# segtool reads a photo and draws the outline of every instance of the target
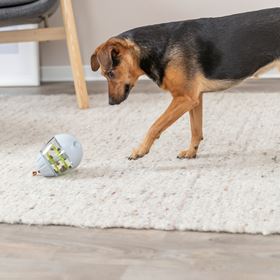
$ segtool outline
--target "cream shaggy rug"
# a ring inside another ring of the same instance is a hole
[[[148,128],[156,118],[168,105],[170,98],[168,94],[132,94],[128,100],[119,106],[108,106],[107,95],[91,95],[92,109],[82,111],[77,109],[75,97],[71,95],[19,95],[0,94],[0,163],[1,167],[0,198],[0,222],[13,223],[69,225],[87,227],[118,227],[146,229],[220,231],[243,233],[260,233],[267,234],[280,233],[280,94],[215,93],[205,95],[205,116],[204,131],[205,139],[202,143],[198,158],[194,160],[180,160],[176,158],[178,152],[186,147],[190,137],[188,115],[181,119],[156,142],[149,155],[139,161],[128,161],[127,156],[143,137]],[[63,177],[49,179],[31,176],[37,154],[42,144],[58,133],[69,133],[75,135],[84,146],[84,157],[79,169]]]

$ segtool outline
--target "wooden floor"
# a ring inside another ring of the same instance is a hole
[[[31,280],[52,279],[119,280],[173,280],[182,279],[191,280],[232,279],[241,280],[280,279],[280,235],[271,236],[184,232],[140,231],[119,229],[99,230],[49,226],[42,227],[0,224],[0,280],[12,279]],[[39,94],[74,93],[73,83],[62,83],[60,84],[46,84],[41,87],[20,89],[14,88],[1,88],[0,93],[23,94]],[[278,92],[280,80],[251,80],[230,91],[246,90],[248,92]],[[106,92],[106,84],[89,83],[89,93]],[[150,84],[143,82],[137,90],[143,92],[158,90]],[[94,103],[94,95],[90,99]]]
[[[210,279],[234,279],[239,280],[280,279],[280,236],[235,235],[231,234],[180,232],[145,231],[117,229],[99,230],[49,226],[41,227],[18,225],[7,225],[1,224],[0,229],[0,280],[15,279],[80,279],[113,280],[117,279],[126,280],[145,280]]]

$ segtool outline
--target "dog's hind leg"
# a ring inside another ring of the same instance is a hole
[[[132,154],[128,159],[133,160],[140,158],[144,156],[149,152],[151,147],[156,139],[160,137],[161,133],[165,130],[177,120],[184,114],[192,109],[198,105],[199,101],[192,98],[186,95],[187,96],[178,96],[174,97],[171,103],[167,109],[151,127],[148,132],[144,140],[138,148],[133,150]]]
[[[202,130],[203,122],[203,98],[201,93],[200,97],[200,101],[198,105],[189,112],[190,116],[191,134],[191,142],[187,150],[185,150],[181,151],[177,157],[181,159],[186,158],[196,158],[197,153],[200,142],[203,140],[203,128]]]

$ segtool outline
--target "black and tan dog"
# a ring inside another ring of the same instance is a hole
[[[133,151],[129,159],[135,159],[140,158],[147,154],[155,140],[161,136],[159,135],[185,113],[189,111],[192,135],[190,146],[185,150],[179,153],[178,158],[195,158],[200,142],[203,138],[202,125],[202,93],[207,92],[223,90],[235,85],[273,63],[277,63],[280,58],[280,8],[269,9],[217,18],[206,18],[161,24],[137,28],[123,33],[110,39],[98,47],[91,58],[92,70],[96,71],[101,67],[102,74],[107,78],[109,87],[109,101],[110,105],[119,104],[127,98],[131,89],[141,75],[145,74],[158,84],[162,89],[172,92],[173,100],[167,109],[151,127],[141,145]]]

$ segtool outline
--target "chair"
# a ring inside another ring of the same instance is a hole
[[[71,0],[0,0],[0,27],[5,26],[23,24],[44,22],[44,28],[12,31],[4,31],[0,32],[0,43],[10,43],[36,41],[41,42],[45,41],[62,40],[66,40],[72,69],[77,100],[79,108],[89,108],[89,101],[83,70],[79,44],[77,34],[72,4]],[[61,7],[64,25],[63,27],[48,27],[48,17],[52,15],[59,5],[59,1]]]

